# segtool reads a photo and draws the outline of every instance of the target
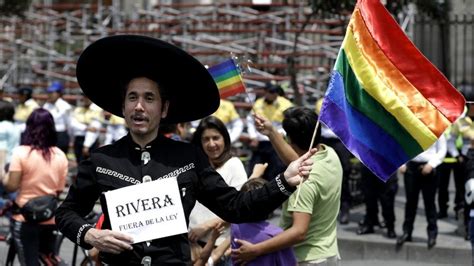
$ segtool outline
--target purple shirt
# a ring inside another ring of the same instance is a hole
[[[254,244],[257,243],[262,242],[275,236],[284,231],[281,228],[269,223],[265,221],[254,223],[232,224],[231,227],[231,243],[232,249],[236,249],[240,246],[234,242],[235,238],[247,241]],[[257,266],[266,265],[279,265],[286,266],[297,265],[297,261],[294,252],[292,248],[286,248],[275,252],[263,255],[248,263],[249,266],[253,265]]]

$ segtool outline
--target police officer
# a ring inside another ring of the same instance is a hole
[[[43,106],[43,108],[49,111],[53,117],[55,123],[55,127],[57,135],[57,146],[66,154],[68,154],[70,138],[69,134],[70,126],[70,117],[72,110],[72,106],[62,98],[63,93],[64,89],[64,85],[58,81],[54,81],[47,89],[46,91],[48,95],[47,102]]]
[[[268,163],[268,167],[262,177],[267,180],[271,180],[277,173],[284,169],[284,165],[278,156],[271,143],[268,137],[258,132],[255,126],[253,117],[250,113],[247,117],[247,129],[250,140],[250,146],[252,150],[252,155],[248,164],[247,171],[249,175],[252,171],[255,164],[260,163]],[[265,92],[263,97],[256,100],[253,108],[255,112],[269,120],[272,124],[280,133],[285,134],[282,125],[283,117],[283,112],[294,105],[287,99],[281,96],[279,96],[280,86],[269,83],[264,86]]]
[[[233,103],[227,100],[221,99],[219,107],[217,111],[213,115],[220,119],[226,126],[230,136],[231,143],[235,143],[239,138],[243,130],[244,125],[242,120],[236,110]]]
[[[29,116],[35,109],[39,107],[39,105],[36,101],[32,96],[33,90],[29,87],[21,87],[18,92],[18,103],[15,109],[15,114],[14,116],[15,124],[22,133],[26,127],[26,121]]]
[[[186,233],[133,244],[131,236],[110,230],[110,222],[107,214],[101,231],[96,229],[83,218],[91,211],[96,201],[102,193],[151,180],[176,178],[181,198],[182,206],[187,222],[196,199],[228,222],[256,221],[262,219],[283,202],[303,178],[307,178],[312,164],[309,157],[315,154],[315,149],[290,164],[283,174],[279,175],[261,189],[243,193],[227,186],[222,177],[213,170],[204,154],[190,144],[171,140],[157,134],[161,122],[176,123],[203,118],[216,110],[219,103],[219,92],[208,71],[195,59],[177,47],[159,40],[142,36],[117,35],[100,39],[84,50],[77,63],[77,79],[84,93],[100,107],[116,115],[124,117],[130,133],[113,144],[101,147],[91,153],[90,159],[81,162],[76,180],[70,188],[68,195],[56,214],[57,224],[62,233],[74,242],[85,248],[97,247],[103,263],[113,265],[135,265],[144,262],[154,265],[190,265],[190,250]]]

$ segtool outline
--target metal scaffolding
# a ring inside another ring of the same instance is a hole
[[[323,92],[342,40],[348,15],[335,15],[325,18],[311,18],[305,28],[301,31],[303,23],[312,10],[302,0],[300,4],[273,4],[264,9],[259,9],[249,4],[239,3],[191,4],[167,4],[135,6],[127,13],[123,11],[120,0],[108,1],[109,5],[104,4],[99,0],[93,4],[35,4],[27,11],[24,18],[13,17],[0,19],[0,57],[3,64],[0,65],[0,84],[5,92],[14,92],[15,88],[27,85],[39,90],[44,88],[53,80],[64,80],[67,89],[66,94],[74,96],[80,92],[75,77],[75,63],[80,53],[88,44],[101,37],[117,34],[140,34],[159,38],[176,44],[195,56],[205,65],[213,65],[233,55],[245,62],[250,61],[251,71],[243,75],[248,88],[260,86],[269,81],[279,82],[284,88],[289,87],[290,79],[287,61],[292,55],[296,60],[297,80],[299,89],[308,101],[320,97]],[[294,45],[295,35],[301,30],[295,50]]]

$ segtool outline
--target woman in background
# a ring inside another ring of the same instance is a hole
[[[64,189],[68,168],[68,161],[66,155],[60,149],[55,146],[57,139],[53,117],[46,109],[38,108],[27,119],[26,126],[21,145],[14,149],[9,169],[4,178],[3,183],[7,191],[19,191],[15,201],[20,209],[31,199],[39,196],[50,195],[57,196]],[[52,232],[56,229],[54,218],[38,223],[32,223],[26,222],[22,214],[15,214],[12,218],[12,232],[13,240],[21,265],[39,265],[40,253],[44,259],[53,260],[57,259],[57,255],[54,250],[55,236]]]
[[[232,156],[231,149],[231,143],[229,134],[226,127],[222,121],[212,115],[201,120],[192,138],[191,143],[202,149],[207,156],[211,165],[223,178],[228,185],[239,189],[247,180],[247,175],[243,164],[239,158]],[[208,240],[213,228],[218,227],[218,224],[224,222],[200,203],[196,201],[196,205],[191,213],[189,225],[190,229],[189,238],[191,242],[198,242],[203,247]],[[222,244],[229,245],[231,241],[223,241],[230,236],[228,230],[215,241],[216,247]],[[226,260],[229,263],[223,262],[223,264],[230,264],[230,260]],[[218,262],[212,262],[218,266]]]

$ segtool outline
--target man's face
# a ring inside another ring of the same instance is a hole
[[[137,140],[141,140],[147,142],[151,141],[156,137],[161,119],[166,117],[169,103],[167,100],[163,105],[160,95],[158,85],[153,81],[147,78],[141,77],[131,80],[127,87],[123,107],[123,115],[133,137]]]
[[[54,103],[60,98],[60,94],[57,92],[52,92],[48,93],[47,101],[50,103]]]
[[[23,94],[19,94],[18,97],[19,102],[23,104],[24,103],[27,101],[27,96]]]
[[[278,95],[278,93],[276,92],[270,91],[266,91],[264,100],[265,100],[266,103],[271,104],[277,99]]]
[[[86,96],[82,96],[79,100],[81,105],[84,107],[88,108],[92,104],[91,100],[87,97]]]

